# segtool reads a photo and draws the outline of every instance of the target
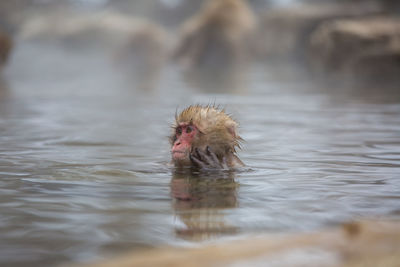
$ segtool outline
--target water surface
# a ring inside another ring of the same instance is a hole
[[[155,88],[145,90],[136,87],[128,70],[119,67],[112,55],[94,49],[76,50],[53,44],[20,43],[3,78],[0,95],[0,264],[7,266],[40,266],[71,262],[85,262],[130,250],[167,245],[190,246],[219,238],[261,233],[315,230],[337,223],[362,217],[400,216],[400,94],[392,91],[388,93],[379,88],[355,89],[351,87],[340,90],[313,85],[295,75],[288,75],[289,79],[280,79],[275,72],[264,66],[252,66],[243,77],[237,75],[217,87],[186,81],[173,65],[167,67]],[[181,174],[170,167],[168,137],[175,110],[191,104],[219,103],[241,123],[240,132],[245,141],[239,155],[248,166],[239,172]]]

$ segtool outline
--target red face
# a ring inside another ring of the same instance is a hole
[[[191,147],[194,139],[198,132],[198,129],[194,125],[182,123],[181,122],[176,129],[175,137],[176,139],[173,144],[171,151],[173,161],[178,164],[183,165],[190,165],[190,160],[189,155],[191,151]]]

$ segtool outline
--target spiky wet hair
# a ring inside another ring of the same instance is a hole
[[[176,128],[183,123],[191,124],[197,127],[201,135],[193,141],[193,147],[200,147],[205,144],[209,146],[215,154],[221,157],[229,152],[236,153],[236,148],[240,148],[240,142],[243,139],[237,134],[238,123],[229,115],[225,113],[224,109],[211,105],[193,105],[186,108],[178,114],[175,115],[175,121],[172,126],[173,130],[173,133],[171,137],[171,144],[176,140]]]

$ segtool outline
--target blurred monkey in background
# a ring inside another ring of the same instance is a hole
[[[184,66],[191,67],[219,67],[242,62],[248,58],[249,54],[249,47],[255,28],[255,18],[252,11],[244,0],[210,0],[204,5],[203,9],[183,24],[180,40],[174,52],[174,59]]]

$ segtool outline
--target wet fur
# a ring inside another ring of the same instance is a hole
[[[205,149],[207,145],[217,156],[220,159],[227,155],[235,153],[237,148],[240,148],[240,143],[243,139],[237,134],[238,123],[233,120],[230,115],[226,114],[223,109],[220,109],[214,106],[209,105],[205,106],[199,105],[192,105],[183,110],[179,115],[176,115],[175,122],[172,127],[174,129],[170,139],[172,144],[176,141],[175,132],[176,127],[183,123],[192,124],[196,126],[200,132],[196,137],[192,145],[192,148],[196,148]]]

